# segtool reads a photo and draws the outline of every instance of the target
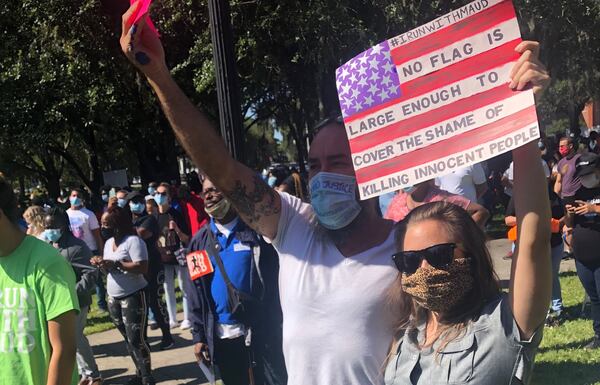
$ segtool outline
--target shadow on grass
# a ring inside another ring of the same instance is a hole
[[[565,374],[568,373],[568,385],[591,385],[600,381],[600,370],[598,370],[598,364],[588,364],[569,362],[561,362],[553,363],[541,362],[536,364],[533,378],[532,385],[565,385]]]
[[[575,341],[567,343],[560,344],[539,348],[538,353],[542,353],[552,351],[564,350],[573,349],[580,349],[588,343],[591,342],[592,338],[581,341]]]

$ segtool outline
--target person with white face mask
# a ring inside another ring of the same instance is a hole
[[[582,187],[576,192],[574,203],[565,205],[567,213],[565,219],[566,226],[573,227],[572,242],[578,276],[591,301],[593,328],[596,337],[584,348],[595,349],[600,348],[600,253],[597,248],[600,243],[600,156],[593,153],[584,153],[578,160],[576,166],[576,175],[580,180]]]

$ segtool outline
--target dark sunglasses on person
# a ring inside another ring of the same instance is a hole
[[[414,274],[421,265],[423,260],[425,260],[433,267],[437,269],[446,269],[452,262],[454,258],[454,251],[457,247],[456,243],[445,243],[441,244],[437,244],[422,250],[408,251],[402,251],[394,254],[392,257],[398,270],[402,273],[409,275]]]

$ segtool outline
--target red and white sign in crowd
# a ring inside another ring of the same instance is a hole
[[[520,56],[514,49],[522,41],[512,0],[478,0],[420,27],[376,45],[338,68],[336,75],[340,103],[351,148],[361,199],[370,198],[446,174],[453,170],[486,160],[539,138],[539,129],[532,90],[514,91],[508,87],[511,68]]]

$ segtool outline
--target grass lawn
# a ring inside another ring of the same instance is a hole
[[[575,273],[561,274],[561,280],[563,300],[568,312],[572,315],[573,320],[566,322],[559,327],[545,328],[543,340],[536,358],[536,365],[532,385],[600,385],[600,350],[585,350],[580,347],[592,340],[593,335],[592,324],[589,318],[583,319],[579,318],[584,292],[579,280]],[[94,303],[88,319],[88,325],[85,330],[86,335],[111,329],[113,325],[106,313],[98,313],[94,295]],[[181,311],[181,293],[177,290],[178,304],[178,311]]]
[[[536,358],[536,365],[532,385],[600,385],[600,350],[585,350],[580,348],[593,338],[592,322],[589,318],[585,319],[575,318],[579,316],[584,296],[584,291],[575,273],[561,274],[561,284],[563,300],[568,312],[572,315],[574,319],[554,328],[545,328],[543,340]]]

